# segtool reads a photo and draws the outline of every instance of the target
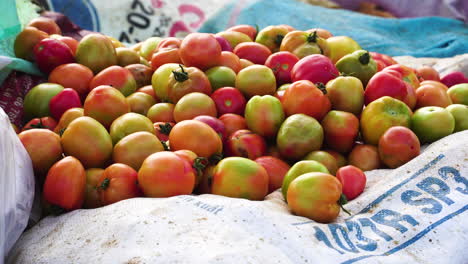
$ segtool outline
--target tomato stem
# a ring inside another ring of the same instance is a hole
[[[172,72],[174,75],[175,80],[178,82],[183,82],[189,79],[189,76],[187,72],[186,72],[181,64],[179,64],[181,71],[179,72],[175,70],[172,71]]]
[[[343,211],[349,215],[351,215],[351,213],[342,206],[348,202],[348,201],[345,195],[342,193],[339,198],[338,203]]]
[[[317,41],[317,36],[318,38],[317,31],[313,31],[315,32],[311,32],[307,37],[307,42],[312,43],[310,42],[316,43]]]
[[[163,146],[164,150],[166,151],[170,151],[170,149],[166,141],[160,140],[162,141],[160,141]]]
[[[366,65],[370,62],[370,58],[371,58],[369,53],[367,50],[366,53],[362,54],[359,58],[359,62],[364,65]]]
[[[223,159],[223,157],[222,153],[215,153],[217,154],[213,154],[210,158],[209,156],[209,162],[213,164],[216,164]]]
[[[109,187],[110,183],[110,179],[109,178],[105,178],[99,187],[100,189],[105,190]]]
[[[321,90],[323,94],[327,94],[326,86],[321,82],[317,82],[319,83],[316,83],[317,88]]]
[[[284,35],[279,34],[277,35],[276,36],[274,41],[276,45],[280,46],[284,37]]]
[[[204,157],[197,157],[194,161],[192,167],[196,169],[198,176],[202,177],[201,176],[203,175],[203,171],[206,167],[208,164],[208,159]]]
[[[163,124],[159,124],[160,130],[161,133],[167,135],[171,132],[172,126],[170,123],[167,123]]]

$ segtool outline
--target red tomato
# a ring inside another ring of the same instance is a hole
[[[236,114],[243,115],[246,103],[245,97],[243,95],[238,89],[231,87],[224,87],[215,91],[211,96],[216,105],[217,110],[219,115],[222,115],[226,113],[232,113]]]
[[[165,151],[152,154],[144,161],[138,173],[138,182],[146,197],[168,197],[178,195],[187,195],[193,192],[195,184],[196,176],[191,165],[187,159],[169,151]]]
[[[311,82],[306,80],[304,80],[295,82],[288,88],[285,91],[281,101],[285,112],[286,116],[290,116],[294,114],[302,113],[310,116],[320,121],[326,114],[331,108],[331,104],[327,96],[318,88]]]
[[[282,51],[273,54],[268,57],[264,65],[272,69],[276,79],[278,85],[291,82],[291,72],[294,66],[299,60],[297,56],[287,51]]]
[[[84,200],[86,181],[86,174],[83,165],[76,158],[69,156],[58,161],[50,168],[45,181],[43,190],[43,194],[45,201],[68,211],[81,208]]]
[[[235,156],[244,157],[253,160],[266,154],[266,142],[264,138],[257,134],[256,134],[249,130],[244,129],[242,130],[238,130],[230,135],[226,143],[226,154],[229,156]]]
[[[161,142],[162,141],[168,141],[169,139],[169,134],[175,124],[176,123],[170,122],[155,122],[154,125],[155,130],[155,134]]]
[[[150,63],[151,63],[151,67],[153,71],[160,67],[162,65],[168,63],[178,63],[178,64],[182,62],[180,58],[179,48],[162,48],[164,49],[159,49],[158,52],[154,53],[152,56]]]
[[[169,77],[168,82],[168,94],[170,99],[173,103],[177,103],[183,96],[194,92],[198,92],[203,93],[207,95],[211,95],[212,89],[211,85],[208,78],[205,73],[198,69],[194,67],[184,67],[180,64],[180,70],[174,70]]]
[[[201,115],[196,117],[192,120],[195,120],[200,121],[208,125],[219,135],[223,142],[226,140],[227,135],[226,135],[224,123],[218,119],[218,118],[206,115]]]
[[[63,113],[69,109],[77,107],[82,107],[80,97],[77,91],[71,88],[66,88],[53,97],[51,99],[49,103],[49,109],[51,114],[56,120],[60,120]]]
[[[157,46],[157,51],[158,51],[165,48],[179,48],[182,42],[181,40],[175,37],[169,37],[160,41]]]
[[[319,82],[325,84],[329,81],[339,76],[339,71],[333,63],[328,57],[318,54],[307,56],[301,59],[296,63],[291,72],[291,77],[293,82],[300,80],[308,80],[315,84]]]
[[[342,193],[346,196],[347,200],[353,200],[363,192],[366,185],[366,176],[361,169],[351,165],[350,165],[339,168],[336,174],[336,178],[341,182],[342,186]]]
[[[100,178],[97,186],[101,201],[103,205],[107,205],[123,200],[141,196],[141,191],[138,186],[137,177],[137,172],[131,167],[127,165],[120,163],[115,163],[106,168]]]
[[[93,72],[87,67],[83,65],[76,63],[72,63],[68,64],[64,64],[57,67],[50,73],[48,80],[50,82],[59,84],[67,88],[73,88],[82,96],[86,95],[89,91],[89,85],[94,76]]]
[[[221,47],[216,39],[213,35],[206,33],[191,33],[183,39],[180,48],[180,57],[184,65],[189,66],[187,67],[193,66],[198,68],[202,70],[206,70],[214,66],[218,65],[221,57]]]
[[[34,54],[37,65],[39,69],[43,72],[48,74],[55,68],[60,65],[75,62],[74,56],[72,51],[66,44],[59,40],[50,38],[46,38],[37,43],[34,48]]]
[[[255,64],[264,64],[268,57],[272,54],[270,50],[265,46],[261,44],[254,42],[245,42],[238,44],[235,48],[233,52],[240,58],[242,59],[246,59],[254,63]]]
[[[233,50],[230,43],[224,38],[220,36],[214,35],[214,36],[220,45],[222,49],[222,51],[227,51],[232,52]]]
[[[245,129],[247,129],[247,126],[246,121],[244,117],[240,115],[230,113],[226,113],[219,117],[220,120],[224,123],[227,136],[229,136],[233,133],[238,130]]]
[[[55,39],[57,39],[61,41],[67,45],[71,50],[73,54],[74,55],[75,55],[77,47],[79,42],[76,40],[70,37],[64,36],[60,36]]]
[[[263,166],[266,170],[268,174],[269,178],[269,193],[273,192],[282,186],[283,181],[284,177],[290,168],[290,166],[285,162],[278,158],[270,156],[263,156],[256,159],[254,161]]]
[[[40,118],[35,118],[30,121],[23,127],[21,131],[24,131],[29,129],[38,128],[43,128],[48,129],[52,131],[54,131],[55,127],[57,126],[57,122],[51,117],[44,117]]]

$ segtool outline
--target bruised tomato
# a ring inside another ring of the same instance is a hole
[[[86,176],[85,169],[78,159],[71,156],[68,156],[55,163],[50,169],[45,180],[43,191],[43,194],[45,201],[64,210],[68,211],[81,208],[85,197]]]
[[[178,195],[187,195],[192,193],[195,185],[196,175],[191,165],[188,160],[172,152],[166,151],[155,153],[146,158],[138,172],[138,182],[145,196],[150,197],[168,197]]]
[[[103,205],[108,205],[123,200],[141,196],[141,191],[138,185],[137,177],[137,173],[134,169],[127,165],[119,163],[114,163],[105,169],[100,178],[97,186],[101,201]]]

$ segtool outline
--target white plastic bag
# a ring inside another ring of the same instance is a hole
[[[0,264],[3,263],[5,257],[16,241],[24,230],[28,222],[33,202],[35,183],[31,160],[29,156],[12,127],[8,118],[4,111],[0,107]]]
[[[333,224],[319,224],[306,218],[295,216],[291,214],[279,191],[269,195],[265,201],[251,201],[213,195],[181,196],[160,199],[140,198],[131,199],[94,210],[78,210],[56,217],[47,217],[23,235],[9,256],[8,263],[36,264],[41,263],[253,263],[409,263],[467,264],[468,260],[468,162],[468,130],[448,136],[428,147],[421,155],[398,169],[390,170],[377,170],[366,173],[368,184],[363,194],[345,206],[353,215],[349,216],[342,212]]]

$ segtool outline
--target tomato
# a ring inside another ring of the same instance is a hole
[[[279,51],[281,44],[283,39],[289,31],[289,29],[285,26],[279,25],[277,26],[269,26],[264,28],[259,32],[258,33],[255,39],[255,42],[262,44],[269,48],[272,52],[273,53]]]
[[[62,42],[68,46],[72,52],[73,56],[74,54],[75,56],[78,45],[79,42],[75,39],[71,37],[65,36],[56,35],[52,35],[49,37],[54,38]]]
[[[337,61],[335,65],[341,74],[345,74],[348,76],[353,76],[361,80],[362,84],[366,86],[371,77],[377,72],[377,63],[373,60],[368,51],[364,50],[358,50],[346,55]]]
[[[253,65],[245,68],[240,71],[236,77],[236,81],[235,86],[248,98],[252,97],[256,95],[273,95],[276,90],[276,80],[272,70],[264,65]]]
[[[418,77],[418,79],[422,81],[427,80],[431,80],[440,82],[440,77],[438,71],[432,67],[425,65],[424,65],[415,70]]]
[[[163,151],[151,155],[146,159],[144,161],[138,173],[138,182],[145,196],[150,197],[168,197],[178,195],[187,195],[192,193],[195,185],[196,175],[191,165],[187,159],[179,156],[173,152]]]
[[[320,172],[329,174],[329,172],[327,168],[321,163],[317,161],[313,160],[303,160],[293,164],[293,165],[288,171],[284,177],[281,190],[284,198],[287,202],[287,194],[289,187],[290,184],[293,180],[302,175],[311,172]]]
[[[37,177],[44,176],[53,164],[59,160],[62,156],[63,151],[60,142],[60,137],[55,133],[49,130],[45,129],[31,129],[19,133],[18,137],[28,153],[31,159],[33,167]],[[41,185],[43,180],[44,179],[40,179]]]
[[[86,169],[86,178],[85,197],[84,201],[83,208],[89,208],[89,209],[101,207],[102,206],[98,190],[98,186],[99,180],[101,177],[105,169],[97,168]]]
[[[348,163],[348,162],[345,156],[342,154],[338,152],[333,150],[327,149],[328,150],[323,150],[328,153],[334,157],[337,163],[338,168],[346,166]]]
[[[253,41],[254,40],[257,33],[257,29],[255,27],[248,25],[235,25],[237,26],[233,26],[227,29],[226,31],[235,31],[243,33],[250,37]]]
[[[285,91],[281,101],[285,112],[286,116],[290,116],[294,114],[302,113],[311,116],[318,120],[321,120],[331,108],[331,104],[327,96],[318,88],[311,82],[306,80],[305,80],[295,82]]]
[[[43,189],[43,196],[46,202],[58,207],[67,211],[73,210],[81,208],[84,200],[86,183],[86,173],[84,168],[80,161],[72,156],[68,156],[60,160],[53,165],[48,172]]]
[[[254,63],[255,64],[264,64],[267,58],[272,54],[270,50],[265,46],[261,44],[254,42],[245,42],[237,45],[233,51],[238,57],[242,59],[246,59]]]
[[[239,62],[240,60],[240,70],[241,70],[248,67],[249,66],[255,65],[255,64],[248,60],[244,59],[240,59]]]
[[[357,78],[352,76],[340,76],[326,83],[326,94],[330,101],[333,109],[352,113],[356,115],[360,114],[363,108],[364,104],[364,88],[361,81]]]
[[[199,184],[202,179],[204,172],[205,169],[209,161],[206,159],[202,157],[198,157],[193,151],[187,150],[176,150],[178,151],[174,151],[174,154],[188,161],[196,177],[195,181],[195,185],[194,188]]]
[[[89,84],[94,76],[93,72],[87,67],[83,65],[75,63],[68,64],[64,64],[57,67],[50,73],[48,80],[50,83],[54,83],[59,84],[67,88],[71,88],[75,90],[82,96],[86,95],[89,91]]]
[[[324,151],[319,150],[317,151],[313,151],[306,155],[303,159],[304,160],[314,160],[318,162],[319,162],[325,166],[331,175],[335,175],[338,168],[337,162],[335,158],[330,154],[329,153]]]
[[[232,49],[233,49],[239,44],[245,42],[252,42],[252,39],[247,35],[243,33],[236,31],[224,31],[217,33],[215,36],[221,37],[227,40],[229,43]]]
[[[246,121],[243,116],[231,113],[226,113],[219,117],[220,120],[224,123],[226,132],[226,135],[229,136],[233,133],[238,130],[245,129],[247,129],[247,126]]]
[[[99,167],[103,166],[111,157],[112,153],[112,141],[110,136],[105,127],[91,117],[83,116],[72,121],[65,130],[61,138],[61,143],[65,154],[76,157],[86,168]]]
[[[176,123],[170,122],[156,122],[153,124],[155,129],[155,134],[160,141],[162,141],[167,142],[169,139],[169,134],[175,124]]]
[[[174,121],[179,122],[185,120],[192,119],[197,116],[202,115],[207,115],[215,117],[217,116],[217,112],[215,102],[207,95],[202,93],[194,92],[186,95],[181,98],[177,103],[174,108]]]
[[[254,160],[263,167],[264,167],[267,172],[269,179],[269,184],[268,193],[274,192],[282,186],[283,181],[284,177],[290,168],[288,164],[280,159],[270,156],[263,156]]]
[[[150,119],[143,115],[135,113],[130,112],[123,115],[114,120],[111,125],[109,130],[112,141],[114,145],[126,136],[136,132],[142,131],[146,131],[155,134],[154,126]]]
[[[277,84],[280,85],[291,82],[291,73],[293,66],[300,60],[297,56],[287,51],[283,51],[272,54],[268,57],[264,65],[271,68],[275,76]]]
[[[338,201],[340,200],[342,189],[341,183],[332,175],[319,172],[310,172],[302,175],[292,181],[287,192],[287,198],[288,204],[294,214],[307,217],[319,223],[328,223],[334,221],[340,212],[340,205]]]
[[[51,99],[49,103],[49,109],[51,113],[52,117],[53,117],[57,120],[59,120],[65,111],[72,108],[78,107],[78,108],[82,107],[81,101],[79,95],[74,89],[70,88],[66,88],[53,97]]]
[[[56,95],[62,91],[64,87],[58,84],[48,83],[43,83],[35,86],[26,94],[23,104],[24,108],[25,119],[28,121],[35,117],[41,117],[50,116],[49,101]]]
[[[36,64],[41,71],[47,74],[51,72],[55,68],[60,65],[75,62],[75,59],[72,50],[64,43],[56,39],[49,38],[45,38],[35,45],[33,50]]]
[[[321,123],[324,131],[325,141],[328,147],[339,152],[344,153],[351,151],[355,140],[358,135],[359,131],[359,119],[354,115],[350,113],[342,111],[333,110],[329,112],[324,118]]]
[[[416,92],[416,109],[427,106],[433,106],[446,107],[452,104],[452,101],[446,90],[439,85],[426,84],[419,86]]]
[[[233,50],[230,43],[224,38],[220,36],[214,35],[214,36],[218,42],[221,47],[222,51],[225,51],[232,52]]]
[[[150,87],[152,91],[151,81],[151,77],[152,79],[153,72],[152,68],[142,64],[132,64],[125,66],[125,68],[130,71],[136,82],[138,88],[142,89],[144,87]],[[154,90],[151,95],[157,99],[158,99],[155,95]]]
[[[127,165],[119,163],[114,163],[105,169],[100,178],[97,186],[101,201],[103,205],[108,205],[123,200],[138,197],[142,194],[137,181],[137,173],[134,169]]]
[[[57,24],[54,20],[46,17],[36,17],[29,21],[28,25],[26,26],[33,27],[34,27],[50,35],[54,34],[58,34],[61,35],[62,33],[59,26]]]
[[[388,66],[395,64],[397,64],[397,63],[394,59],[387,55],[378,53],[376,52],[369,52],[371,56],[377,63],[378,69],[376,70],[380,71]]]
[[[108,85],[118,89],[125,97],[136,91],[136,82],[132,74],[128,69],[118,66],[111,66],[106,68],[100,72],[91,80],[90,85],[91,90],[99,86],[104,85]]]
[[[140,63],[140,57],[138,53],[128,48],[122,47],[118,47],[114,50],[116,50],[117,60],[117,65],[124,67],[135,64]]]
[[[378,146],[379,156],[382,162],[386,165],[391,168],[396,168],[406,163],[414,158],[419,155],[420,151],[420,142],[418,138],[415,133],[408,128],[401,126],[395,126],[388,129],[380,138]]]
[[[212,68],[211,68],[205,72],[205,73],[208,78],[211,85],[213,91],[215,91],[220,88],[223,87],[230,87],[235,86],[236,74],[231,68],[224,66],[216,66]]]
[[[326,40],[318,36],[316,32],[292,31],[287,33],[282,41],[280,48],[280,51],[288,51],[295,55],[300,59],[304,58],[306,56],[314,54],[322,54],[328,56],[329,51]]]
[[[34,55],[33,50],[35,45],[41,41],[49,36],[47,33],[37,29],[33,27],[26,27],[16,36],[14,44],[14,53],[16,57],[30,61],[34,61]]]
[[[285,116],[282,105],[279,99],[273,96],[269,95],[263,96],[254,96],[247,102],[245,110],[245,117],[247,124],[248,128],[259,135],[268,138],[272,138],[276,137],[278,131],[285,118]]]
[[[225,66],[230,68],[237,74],[241,69],[241,64],[240,60],[238,56],[232,52],[227,51],[223,51],[221,54],[221,57],[219,65],[221,66]]]
[[[221,160],[214,169],[213,176],[212,193],[214,194],[237,198],[241,198],[253,200],[263,200],[268,192],[268,173],[261,165],[249,159],[238,157],[232,157]]]
[[[54,130],[55,133],[60,134],[64,132],[64,131],[72,121],[79,117],[85,116],[84,115],[84,109],[82,108],[72,108],[70,109],[69,109],[64,113],[56,126]]]
[[[130,111],[144,115],[147,115],[149,108],[153,106],[156,102],[152,96],[142,92],[135,92],[125,98],[130,107]]]
[[[114,147],[112,156],[114,162],[126,164],[136,170],[138,170],[143,162],[148,156],[152,154],[160,151],[164,151],[164,147],[158,138],[153,134],[149,132],[143,131],[139,131],[126,136],[119,141]]]
[[[157,51],[167,48],[178,48],[180,47],[182,42],[179,38],[173,37],[167,37],[169,38],[165,38],[158,43],[157,47]]]
[[[211,96],[216,105],[216,108],[219,115],[222,115],[228,113],[232,113],[240,115],[243,115],[246,103],[245,97],[242,94],[238,89],[231,87],[224,87],[215,91]]]
[[[151,62],[151,67],[153,71],[160,67],[162,65],[169,63],[178,63],[178,64],[182,63],[181,59],[180,58],[180,53],[179,48],[165,48],[163,49],[159,49],[158,52],[154,53],[151,59],[150,64]]]
[[[375,100],[384,96],[389,96],[402,101],[406,104],[412,109],[414,108],[416,101],[415,102],[414,90],[411,85],[403,81],[400,73],[393,71],[389,72],[385,70],[383,70],[374,75],[370,80],[365,90],[364,95],[365,104],[367,105]]]
[[[149,95],[154,99],[155,103],[159,103],[160,102],[156,95],[152,86],[151,85],[147,85],[138,89],[136,92],[141,92],[145,93]]]
[[[153,123],[158,122],[175,122],[173,114],[175,105],[170,103],[157,103],[152,106],[148,109],[147,116]]]
[[[21,131],[24,131],[35,128],[43,128],[48,129],[54,132],[57,125],[57,124],[56,120],[51,117],[44,117],[40,118],[35,118],[31,120],[23,127]]]
[[[194,67],[188,67],[184,68],[181,64],[180,66],[180,70],[173,70],[171,75],[168,77],[167,91],[169,99],[174,103],[177,103],[183,96],[193,92],[203,93],[210,96],[212,92],[212,88],[209,80],[205,73]]]
[[[378,150],[376,146],[365,144],[359,144],[354,146],[354,147],[348,156],[349,165],[353,165],[364,171],[368,171],[381,168],[381,162],[379,156]]]
[[[162,38],[158,37],[151,37],[142,42],[142,43],[139,49],[139,55],[143,58],[147,60],[150,60],[153,53],[157,50],[159,45],[163,40]]]
[[[214,117],[205,115],[200,115],[192,119],[195,120],[200,121],[208,125],[218,134],[222,141],[223,143],[227,138],[227,137],[224,124],[222,121]]]
[[[208,125],[200,121],[192,120],[184,120],[184,121],[177,123],[172,129],[169,135],[169,141],[171,150],[177,150],[186,149],[195,152],[198,156],[208,158],[215,154],[219,154],[222,153],[222,140],[214,130]]]
[[[360,168],[351,165],[349,165],[339,169],[336,174],[336,178],[341,182],[342,186],[342,192],[346,197],[348,201],[353,200],[363,192],[366,185],[366,176]]]
[[[308,80],[314,83],[320,82],[324,84],[333,79],[339,76],[339,72],[333,62],[327,57],[319,54],[307,56],[301,59],[296,63],[292,69],[291,74],[291,78],[293,82],[300,80]]]
[[[441,78],[441,82],[445,85],[450,88],[452,86],[459,84],[468,83],[468,79],[463,72],[458,71],[454,71],[445,75]]]
[[[221,47],[216,39],[213,35],[206,33],[192,33],[184,38],[180,46],[180,57],[184,65],[191,67],[191,66],[196,67],[202,70],[205,70],[217,65],[219,63],[221,55]]]
[[[253,160],[266,154],[266,142],[264,138],[259,135],[252,132],[252,131],[245,129],[234,131],[231,135],[230,135],[226,143],[226,154],[229,156],[235,156],[247,158]]]
[[[173,63],[168,63],[170,64],[165,64],[161,66],[153,73],[151,81],[154,90],[157,97],[162,101],[169,101],[168,86],[168,82],[169,78],[172,74],[172,72],[179,69],[181,67],[177,64]]]
[[[308,32],[316,32],[318,36],[324,39],[327,39],[333,36],[333,34],[327,30],[320,28],[313,28],[305,31]]]
[[[104,127],[109,128],[113,121],[123,114],[130,112],[130,106],[126,100],[123,94],[116,89],[111,86],[106,85],[102,85],[93,89],[88,95],[84,103],[84,115],[89,116],[100,122]]]

